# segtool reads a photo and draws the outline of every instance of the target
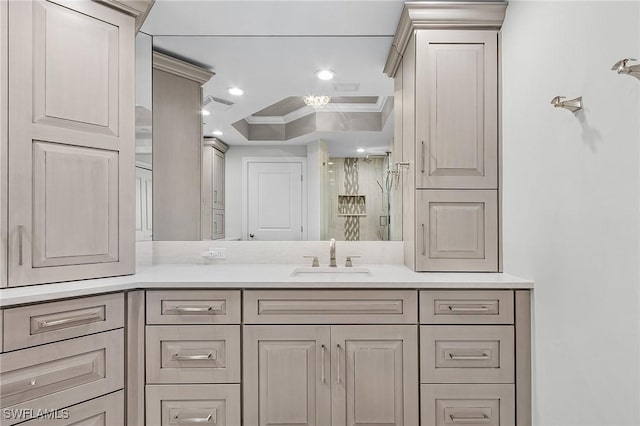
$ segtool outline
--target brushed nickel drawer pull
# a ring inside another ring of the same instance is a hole
[[[490,358],[489,354],[483,353],[479,354],[461,354],[449,353],[449,358],[453,360],[485,360]]]
[[[174,415],[174,419],[179,421],[181,423],[191,423],[195,424],[202,423],[210,423],[212,419],[212,414],[210,414],[206,417],[202,417],[184,418],[179,418],[179,415]]]
[[[23,265],[23,242],[24,226],[19,224],[18,229],[18,243],[19,247],[18,254],[18,265],[21,266]]]
[[[321,347],[321,381],[323,384],[326,383],[325,370],[325,354],[326,348],[324,344],[322,344]]]
[[[218,358],[213,356],[213,352],[208,352],[207,354],[199,355],[181,355],[178,353],[172,354],[171,359],[179,361],[184,360],[210,360]]]
[[[424,141],[421,141],[421,173],[424,174],[425,172],[425,162],[426,164],[425,157],[425,145]]]
[[[425,227],[424,222],[422,225],[421,223],[422,231],[422,256],[426,256],[426,240]]]
[[[463,417],[450,414],[449,416],[452,422],[484,422],[488,420],[489,420],[489,416],[485,415],[487,414],[483,414],[480,416],[463,416]]]
[[[87,321],[91,321],[95,319],[102,319],[99,313],[95,312],[88,314],[80,315],[54,320],[43,320],[39,323],[41,328],[53,327],[77,323],[82,323]]]
[[[338,383],[341,383],[342,382],[341,371],[341,359],[340,355],[341,349],[340,343],[336,345],[337,353],[337,379]]]
[[[209,312],[213,311],[213,307],[211,306],[176,306],[173,310],[183,313],[202,312]]]
[[[473,311],[484,312],[489,310],[488,306],[482,305],[448,305],[448,309],[453,312],[475,312]]]

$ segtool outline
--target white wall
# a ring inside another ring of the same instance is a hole
[[[628,76],[620,76],[609,69],[619,58],[640,56],[640,5],[637,1],[619,2],[536,2],[511,0],[503,30],[504,143],[504,249],[505,271],[535,280],[534,303],[533,393],[534,425],[640,425],[640,294],[640,100],[640,81]],[[554,95],[584,96],[585,110],[575,116],[567,111],[553,108],[549,102]]]
[[[239,146],[235,145],[230,147],[225,156],[225,237],[228,239],[236,239],[241,237],[242,231],[242,159],[245,157],[307,157],[307,146]]]

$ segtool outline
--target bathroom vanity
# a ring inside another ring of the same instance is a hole
[[[21,409],[68,409],[69,420],[59,420],[59,425],[99,417],[104,425],[162,425],[205,424],[257,426],[274,424],[333,425],[377,424],[404,425],[486,424],[503,425],[530,425],[530,282],[504,274],[418,274],[401,265],[372,266],[367,274],[331,273],[294,274],[295,265],[183,265],[146,266],[138,275],[4,290],[2,301],[2,349],[0,369],[3,414]],[[19,419],[4,418],[1,424],[12,425]],[[52,424],[39,419],[26,424]]]

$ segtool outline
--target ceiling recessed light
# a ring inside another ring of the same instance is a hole
[[[321,70],[317,72],[316,75],[320,80],[324,80],[326,81],[331,80],[334,78],[335,74],[333,71],[329,70]]]
[[[242,96],[244,92],[243,91],[243,90],[237,87],[233,87],[228,89],[228,93],[235,96]]]
[[[334,165],[334,163],[332,162],[328,162],[328,165]]]
[[[205,116],[209,116],[210,114],[210,112],[205,109],[202,109],[202,115]]]
[[[365,151],[365,149],[363,148],[358,148],[357,151],[359,153],[364,153]]]
[[[215,130],[211,133],[215,136],[222,136],[223,134],[223,132],[219,130]]]

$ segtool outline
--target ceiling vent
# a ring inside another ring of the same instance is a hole
[[[211,112],[222,112],[227,110],[232,107],[234,103],[228,100],[211,96],[210,94],[204,98],[203,103],[203,107],[207,110]]]
[[[337,92],[358,92],[359,90],[359,84],[357,83],[338,83],[334,84],[334,91]]]

